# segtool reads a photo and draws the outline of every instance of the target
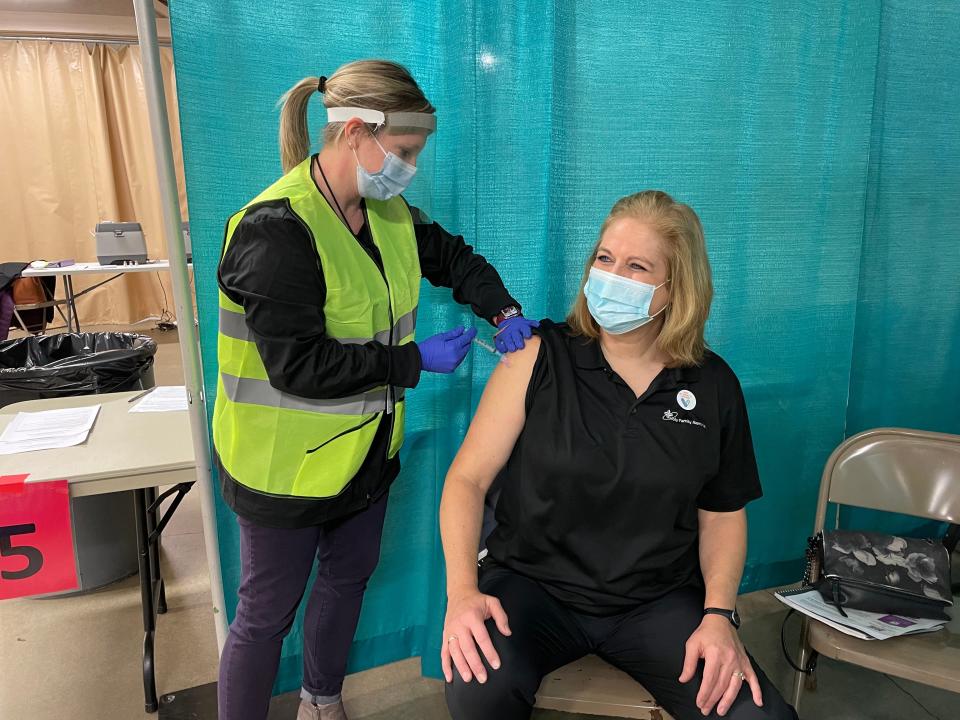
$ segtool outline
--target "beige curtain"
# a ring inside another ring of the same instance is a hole
[[[142,223],[150,258],[167,258],[154,156],[147,111],[139,47],[42,41],[0,41],[0,197],[4,198],[0,239],[0,261],[19,261],[73,259],[80,263],[97,260],[92,229],[101,220],[134,221]],[[79,318],[83,324],[131,323],[175,309],[168,272],[127,274],[78,300]],[[160,48],[183,218],[187,217],[172,51],[168,48]],[[109,276],[75,276],[75,290],[79,291]]]

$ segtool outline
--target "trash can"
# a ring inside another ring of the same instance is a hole
[[[27,400],[129,391],[155,387],[153,366],[157,345],[151,337],[128,333],[66,333],[57,335],[24,337],[0,343],[0,408]],[[101,495],[73,498],[71,502],[80,592],[89,592],[138,572],[133,490]]]

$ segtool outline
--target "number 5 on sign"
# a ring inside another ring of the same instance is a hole
[[[76,589],[78,585],[74,552],[67,480],[32,483],[25,482],[27,475],[14,476],[0,476],[0,600]]]

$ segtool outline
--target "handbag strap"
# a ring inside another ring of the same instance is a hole
[[[785,634],[786,625],[791,616],[795,613],[795,610],[790,609],[784,619],[781,628],[781,645],[784,656],[791,667],[798,672],[807,675],[812,675],[816,668],[819,654],[816,650],[811,650],[811,657],[806,669],[797,665],[792,658],[787,648]]]
[[[841,616],[848,619],[848,616],[844,610],[841,603],[840,584],[840,580],[836,578],[831,580],[831,588],[833,604]]]

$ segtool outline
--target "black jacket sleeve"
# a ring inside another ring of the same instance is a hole
[[[519,303],[510,296],[497,270],[459,236],[454,236],[416,207],[409,206],[413,219],[422,274],[432,285],[452,288],[454,298],[458,303],[471,305],[475,314],[489,321],[504,308],[513,305],[520,307]]]
[[[266,369],[271,385],[281,391],[303,397],[317,399],[344,397],[386,384],[412,388],[417,384],[421,369],[419,351],[413,342],[396,348],[373,341],[362,345],[342,344],[326,335],[323,309],[326,290],[320,259],[308,229],[283,200],[252,206],[240,222],[221,260],[218,271],[218,285],[230,299],[243,306],[247,323]]]

